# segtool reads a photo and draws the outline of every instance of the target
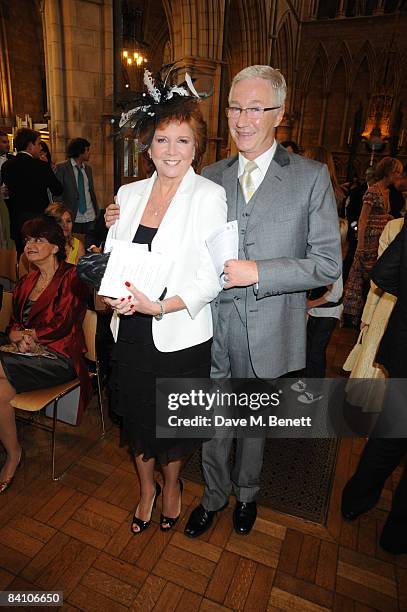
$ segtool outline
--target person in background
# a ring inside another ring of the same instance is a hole
[[[43,213],[49,202],[48,189],[54,197],[62,194],[62,186],[49,165],[40,160],[41,148],[41,140],[40,133],[28,128],[19,128],[14,137],[14,145],[18,154],[12,159],[5,162],[2,167],[2,178],[7,187],[9,194],[8,202],[11,224],[11,234],[15,241],[18,254],[23,252],[23,244],[21,240],[21,228],[25,221],[33,218]]]
[[[406,397],[405,383],[407,375],[407,229],[405,219],[403,228],[381,256],[372,272],[372,279],[380,289],[397,297],[397,301],[393,309],[375,360],[385,368],[390,378],[386,391],[382,411],[376,424],[376,429],[366,443],[355,472],[343,490],[341,507],[342,515],[345,520],[354,520],[374,507],[379,500],[386,481],[407,455],[407,423],[405,407]],[[407,554],[407,470],[404,465],[399,482],[394,492],[390,512],[381,532],[379,544],[387,553],[396,554]]]
[[[10,341],[19,353],[35,353],[31,358],[12,351],[0,352],[0,439],[7,453],[7,458],[0,472],[0,494],[9,488],[22,457],[22,450],[17,438],[14,410],[10,402],[17,393],[54,386],[74,379],[78,376],[81,382],[80,411],[84,409],[91,396],[91,386],[87,368],[83,356],[86,350],[82,328],[82,324],[86,311],[86,303],[89,292],[86,286],[77,278],[76,267],[65,262],[65,238],[60,227],[53,218],[45,216],[29,220],[23,225],[22,232],[25,253],[29,262],[35,265],[35,269],[17,283],[13,293],[13,313],[7,330]],[[49,358],[41,356],[45,350]]]
[[[377,260],[377,256],[380,236],[387,222],[391,219],[388,187],[401,176],[404,167],[397,158],[385,157],[380,160],[375,169],[376,182],[367,190],[364,196],[362,210],[358,222],[358,239],[356,251],[344,292],[344,313],[352,318],[354,326],[358,326],[364,305],[370,286],[370,272]]]
[[[90,142],[83,138],[75,138],[68,143],[67,152],[68,160],[56,165],[55,172],[63,187],[63,191],[62,196],[56,199],[63,202],[65,206],[71,210],[74,220],[73,233],[83,236],[85,249],[89,248],[95,241],[94,237],[95,221],[98,214],[98,204],[94,188],[92,168],[89,164],[90,154]]]
[[[395,296],[382,290],[372,282],[362,314],[361,321],[362,340],[356,362],[352,368],[346,388],[348,402],[354,406],[360,406],[363,412],[380,412],[382,405],[385,386],[375,383],[379,379],[385,379],[385,373],[383,369],[376,361],[376,354],[388,323],[392,311],[397,300]],[[383,231],[379,240],[378,257],[380,257],[402,229],[404,222],[402,217],[388,222]],[[361,378],[363,383],[359,384]]]
[[[6,132],[0,131],[0,248],[11,249],[15,246],[10,233],[10,220],[9,211],[6,202],[8,199],[8,191],[6,185],[2,184],[1,173],[1,169],[4,163],[9,159],[13,159],[13,155],[9,153],[10,147],[8,136]]]
[[[57,203],[51,203],[45,211],[45,214],[55,218],[58,224],[62,228],[66,241],[65,247],[66,255],[66,262],[75,265],[77,264],[80,257],[85,254],[85,251],[82,242],[77,238],[72,235],[73,220],[71,211],[61,204]],[[29,263],[25,253],[23,253],[19,261],[19,277],[21,278],[34,269],[35,269],[35,265]]]
[[[79,258],[85,254],[85,250],[82,242],[72,234],[73,228],[73,218],[72,211],[63,205],[58,203],[54,203],[49,205],[45,211],[45,214],[55,218],[58,224],[62,228],[66,241],[66,262],[75,265],[78,263]]]
[[[282,141],[280,144],[290,153],[300,154],[301,150],[299,146],[296,142],[289,140],[285,140],[287,141]]]
[[[376,182],[373,166],[369,166],[365,172],[365,181],[350,190],[347,200],[346,209],[346,216],[348,223],[348,230],[347,234],[348,246],[347,253],[343,263],[343,278],[345,283],[347,280],[357,246],[357,239],[358,221],[362,208],[363,202],[363,198],[368,188]]]

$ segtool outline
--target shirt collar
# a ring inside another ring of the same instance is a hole
[[[81,164],[77,164],[75,160],[73,159],[75,158],[70,158],[71,162],[71,163],[74,168],[79,166],[82,170],[84,168],[84,164],[83,163]]]
[[[31,157],[32,159],[33,157],[29,152],[25,151],[21,151],[18,153],[22,153]]]
[[[263,177],[267,171],[271,161],[273,159],[277,146],[277,141],[274,139],[272,146],[267,150],[252,161],[255,161]],[[245,165],[249,160],[241,153],[239,151],[239,163],[238,178],[243,174]]]

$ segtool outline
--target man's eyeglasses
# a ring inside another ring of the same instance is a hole
[[[256,119],[261,118],[266,111],[276,110],[282,107],[280,106],[282,105],[274,107],[268,107],[264,108],[260,107],[250,107],[246,108],[234,107],[227,107],[225,110],[227,118],[239,119],[241,112],[246,112],[248,119]]]

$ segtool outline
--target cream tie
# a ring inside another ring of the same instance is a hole
[[[256,189],[254,183],[251,173],[258,168],[257,164],[253,161],[249,161],[245,163],[244,171],[239,180],[243,193],[246,203],[248,203],[254,194]]]

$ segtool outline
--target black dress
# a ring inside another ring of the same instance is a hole
[[[41,356],[24,356],[24,355],[0,351],[0,360],[8,382],[13,386],[17,393],[31,391],[50,387],[68,382],[76,378],[76,373],[71,359],[64,356],[51,349],[47,348],[48,353],[52,355],[52,358]],[[23,322],[25,323],[29,315],[30,310],[34,302],[28,299],[25,304],[23,315]]]
[[[193,439],[167,438],[155,438],[155,378],[208,378],[210,371],[211,340],[182,350],[170,352],[161,352],[156,349],[152,335],[152,316],[138,313],[134,315],[121,317],[118,339],[114,351],[113,383],[115,411],[123,417],[123,434],[135,455],[143,454],[143,459],[155,458],[157,462],[164,465],[187,455],[194,451],[201,442]],[[151,243],[158,229],[140,225],[132,242],[147,244],[151,251]]]

